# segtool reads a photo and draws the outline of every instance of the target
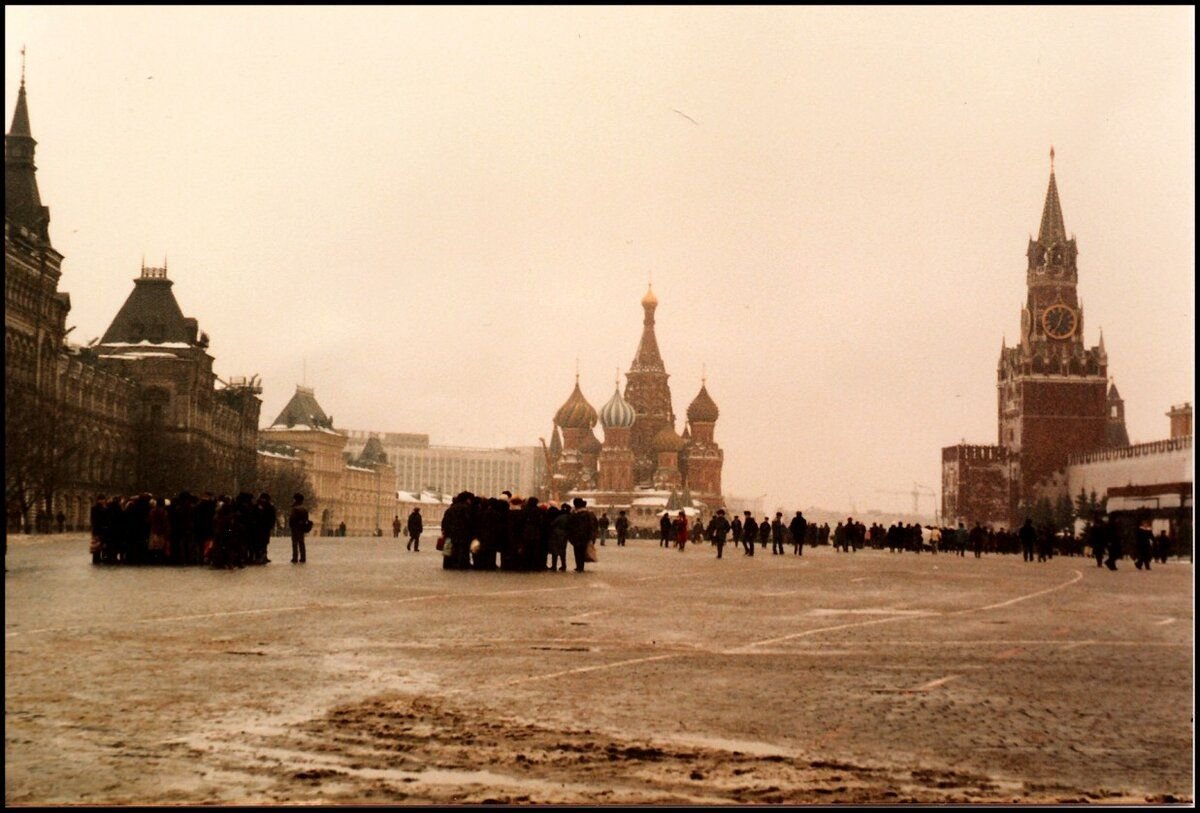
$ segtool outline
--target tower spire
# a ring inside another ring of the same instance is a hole
[[[1038,242],[1043,246],[1059,242],[1065,242],[1067,238],[1056,182],[1054,168],[1054,150],[1051,146],[1050,156],[1051,166],[1049,182],[1042,215],[1038,238]]]

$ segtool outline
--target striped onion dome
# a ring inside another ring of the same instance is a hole
[[[719,409],[707,391],[706,386],[702,384],[701,390],[689,406],[687,410],[688,420],[693,423],[715,423],[719,416]]]
[[[585,428],[589,429],[597,423],[597,413],[582,394],[577,377],[575,387],[571,395],[565,403],[560,407],[555,416],[554,421],[558,426],[565,429],[576,428]]]
[[[599,415],[602,425],[607,428],[627,428],[632,426],[636,417],[635,410],[622,396],[618,385],[612,397],[601,409]]]
[[[657,433],[655,435],[652,442],[656,452],[677,452],[682,450],[685,444],[678,434],[677,435],[671,426],[666,426]]]

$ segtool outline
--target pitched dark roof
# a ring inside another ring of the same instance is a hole
[[[165,277],[165,269],[144,269],[141,277],[136,279],[134,289],[124,303],[102,338],[101,344],[150,342],[157,343],[165,342],[199,344],[199,336],[195,320],[184,317],[171,289],[173,282]]]
[[[316,428],[332,428],[332,422],[315,399],[314,391],[310,388],[297,385],[296,392],[272,424],[276,426],[306,426]]]
[[[36,179],[34,159],[36,142],[31,135],[24,83],[22,83],[9,132],[5,135],[5,199],[6,219],[31,230],[44,241],[48,242],[49,209],[42,205]]]
[[[387,455],[379,438],[372,435],[367,441],[362,451],[357,458],[356,463],[363,465],[384,464],[388,462]]]

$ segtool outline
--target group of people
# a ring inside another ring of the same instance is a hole
[[[90,511],[91,536],[90,551],[94,564],[149,564],[204,565],[226,569],[267,564],[269,541],[279,522],[279,513],[269,494],[263,493],[256,499],[246,491],[233,497],[206,492],[198,497],[184,490],[172,500],[147,493],[126,497],[97,495]],[[312,528],[301,495],[296,494],[288,521],[293,540],[292,562],[306,562],[304,536]]]
[[[464,491],[455,497],[443,516],[441,524],[442,537],[438,541],[445,569],[461,569],[527,571],[565,571],[567,566],[567,546],[573,547],[574,571],[583,573],[586,561],[595,561],[595,546],[600,530],[599,520],[582,497],[561,505],[542,503],[535,497],[523,499],[506,491],[503,498],[486,498]],[[624,537],[618,527],[618,544],[624,544]]]

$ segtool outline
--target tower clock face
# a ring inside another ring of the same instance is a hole
[[[1078,325],[1078,319],[1074,310],[1069,306],[1062,304],[1057,304],[1048,308],[1043,312],[1042,319],[1043,328],[1048,336],[1055,339],[1067,339],[1075,333]]]

